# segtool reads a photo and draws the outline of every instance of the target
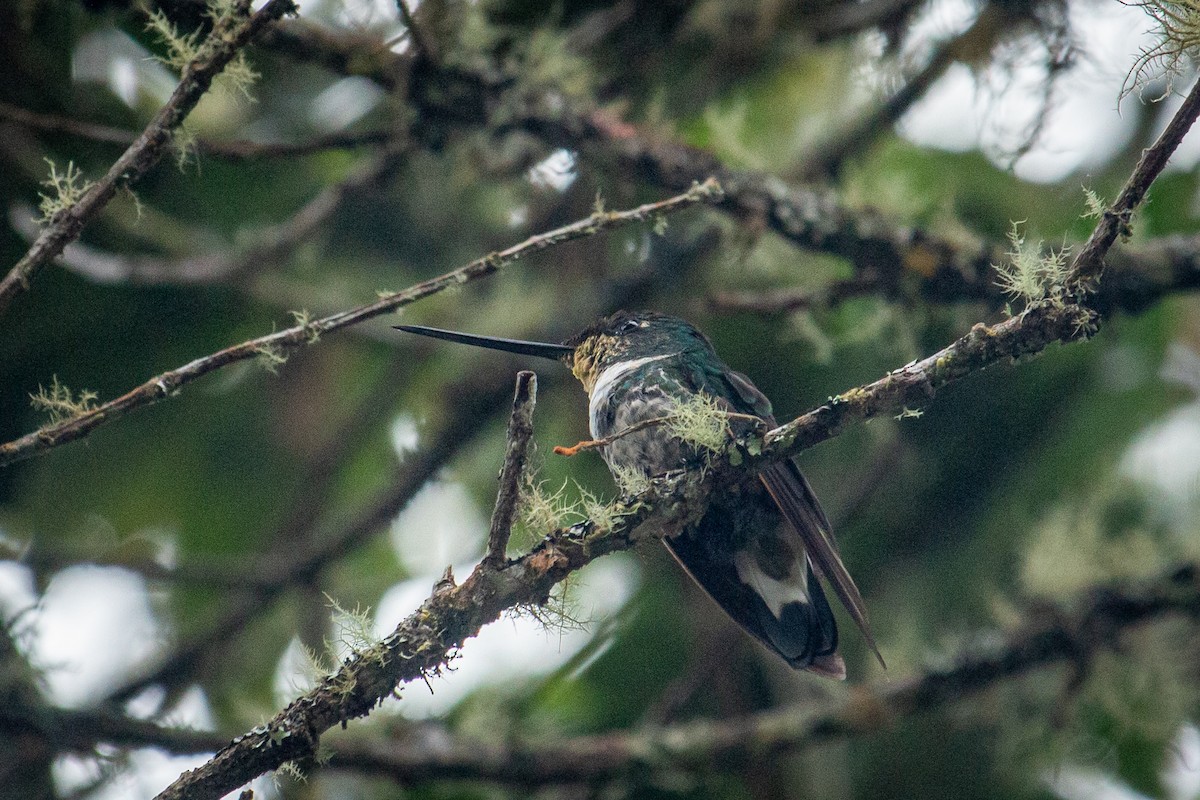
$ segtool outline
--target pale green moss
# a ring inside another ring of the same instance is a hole
[[[33,408],[48,415],[51,424],[56,424],[77,417],[94,410],[98,394],[85,388],[76,396],[73,391],[59,381],[55,374],[49,388],[39,385],[38,391],[30,395],[30,403]]]
[[[997,284],[1007,294],[1028,303],[1043,301],[1060,302],[1065,292],[1065,283],[1068,273],[1068,251],[1065,247],[1057,251],[1043,252],[1042,240],[1032,245],[1027,243],[1018,223],[1014,222],[1008,236],[1011,248],[1008,254],[1008,263],[993,265],[997,275]]]
[[[49,193],[38,193],[41,199],[39,206],[42,216],[41,221],[45,224],[50,222],[58,215],[74,206],[95,184],[91,181],[84,179],[80,170],[74,165],[73,161],[69,161],[64,172],[59,172],[56,163],[47,158],[45,160],[50,168],[50,177],[41,184],[49,189]]]

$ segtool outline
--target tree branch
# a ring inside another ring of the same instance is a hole
[[[187,772],[158,796],[160,800],[219,797],[251,779],[290,760],[312,755],[322,732],[365,714],[392,694],[397,684],[439,672],[454,650],[511,606],[545,602],[552,587],[572,572],[599,557],[647,539],[671,536],[701,517],[711,496],[747,479],[749,475],[836,435],[852,419],[865,419],[927,400],[936,390],[999,361],[1039,352],[1054,342],[1081,339],[1094,330],[1095,312],[1057,300],[1036,304],[992,329],[979,324],[966,336],[928,358],[890,373],[878,382],[842,394],[813,411],[774,430],[761,439],[738,441],[736,452],[696,473],[672,473],[657,477],[642,495],[616,502],[606,522],[589,521],[551,533],[530,554],[497,567],[482,561],[463,584],[439,583],[431,597],[379,644],[350,656],[339,670],[277,714],[269,723],[240,736],[200,768]],[[1126,189],[1096,229],[1101,231],[1110,215],[1126,219],[1146,192],[1130,188],[1153,178],[1180,138],[1174,119],[1166,132],[1131,177]],[[1097,233],[1098,246],[1080,251],[1072,265],[1070,275],[1084,278],[1094,260],[1102,267],[1102,258],[1114,239]],[[1186,102],[1177,114],[1184,129],[1194,119],[1198,103]],[[1200,82],[1188,97],[1200,96]]]
[[[365,321],[405,306],[446,289],[492,274],[511,263],[534,253],[608,230],[669,214],[700,203],[720,199],[721,187],[712,180],[693,186],[683,193],[659,202],[645,204],[625,211],[598,211],[586,218],[554,230],[533,236],[518,244],[482,257],[461,268],[382,297],[374,302],[242,342],[160,374],[121,396],[62,422],[46,426],[0,446],[0,466],[8,465],[84,437],[99,426],[168,397],[200,377],[230,364],[267,354],[279,355],[312,343],[321,336]]]
[[[114,163],[105,175],[69,207],[55,215],[27,252],[0,282],[0,315],[4,312],[17,294],[27,290],[30,282],[46,264],[61,253],[65,245],[77,239],[85,225],[102,210],[121,188],[135,183],[157,163],[170,146],[172,134],[208,90],[212,82],[253,36],[286,13],[294,12],[293,0],[268,0],[261,10],[249,15],[249,2],[239,2],[237,17],[220,25],[210,35],[199,56],[185,67],[178,84],[167,103],[161,108],[138,138]]]
[[[439,54],[433,43],[417,23],[413,14],[405,0],[395,0],[402,20],[420,57],[435,64],[440,60]]]
[[[1177,614],[1200,619],[1200,566],[1183,563],[1156,579],[1133,585],[1097,586],[1081,594],[1077,601],[1051,606],[1041,602],[1026,609],[1021,625],[983,649],[964,651],[947,662],[949,666],[854,689],[850,697],[816,707],[807,703],[734,718],[651,726],[640,730],[551,741],[520,740],[504,743],[423,736],[419,740],[389,741],[361,736],[336,743],[329,768],[383,775],[403,786],[437,780],[478,780],[529,787],[558,783],[594,783],[622,777],[665,771],[702,774],[769,754],[799,751],[831,740],[866,735],[890,728],[903,717],[934,711],[1010,680],[1054,664],[1078,660],[1105,649],[1119,649],[1124,631]],[[177,754],[212,752],[228,742],[220,734],[168,727],[101,710],[70,710],[36,705],[36,696],[0,707],[0,731],[39,731],[66,748],[88,751],[100,743],[124,747],[153,747]]]
[[[429,119],[463,125],[491,127],[497,134],[516,128],[538,136],[551,145],[569,147],[597,159],[610,160],[637,177],[667,190],[678,190],[713,175],[726,191],[718,207],[737,218],[758,221],[797,247],[831,254],[847,260],[855,270],[855,281],[889,297],[901,291],[902,281],[915,279],[925,300],[948,303],[982,301],[1001,308],[1005,300],[994,284],[994,265],[1006,260],[1006,247],[983,239],[964,243],[961,237],[945,237],[918,227],[897,224],[876,210],[846,207],[832,190],[787,183],[772,175],[730,169],[707,151],[645,133],[603,111],[585,111],[563,105],[563,98],[523,98],[518,105],[526,112],[511,118],[513,102],[501,102],[501,94],[510,87],[469,72],[440,70],[441,81],[415,86],[411,99]],[[1168,293],[1200,287],[1200,239],[1175,238],[1122,249],[1115,257],[1118,267],[1098,289],[1096,308],[1139,312]],[[386,88],[396,88],[410,61],[357,36],[324,30],[300,20],[271,28],[259,42],[292,57],[321,65],[340,74],[365,76]],[[766,313],[797,302],[795,296],[740,298],[729,305],[751,305]],[[906,13],[914,5],[906,0],[884,0],[871,5],[872,13]],[[491,118],[489,109],[502,108],[511,116],[499,124]],[[352,59],[351,54],[366,47],[373,57]],[[458,81],[462,89],[447,91],[443,83]],[[725,298],[715,298],[714,307],[725,309]]]
[[[519,497],[521,483],[533,430],[533,413],[536,402],[537,386],[537,375],[530,371],[520,371],[517,376],[513,406],[508,428],[506,456],[499,477],[499,490],[491,520],[485,561],[493,567],[498,567],[506,561],[506,550]]]
[[[998,3],[987,3],[980,11],[974,23],[961,33],[938,44],[926,64],[897,91],[875,109],[848,127],[815,147],[803,162],[798,176],[808,180],[819,180],[837,176],[846,160],[861,151],[887,131],[942,77],[950,66],[957,62],[964,50],[975,53],[990,51],[996,39],[1004,29],[1003,22],[1004,10]]]
[[[706,720],[567,740],[499,742],[425,737],[420,741],[389,742],[367,737],[337,743],[329,767],[385,776],[401,786],[436,780],[479,780],[532,788],[557,783],[596,783],[663,772],[702,775],[747,764],[756,759],[803,750],[825,742],[866,735],[893,728],[898,720],[943,708],[985,690],[1053,664],[1075,661],[1104,649],[1119,649],[1124,630],[1177,614],[1200,618],[1200,569],[1189,563],[1148,584],[1132,587],[1095,587],[1081,597],[1082,603],[1029,609],[1021,627],[984,650],[960,652],[947,666],[869,686],[855,687],[847,698],[832,703],[795,705],[731,719]]]
[[[185,284],[205,284],[223,281],[242,281],[286,258],[308,239],[354,194],[384,180],[395,171],[409,147],[397,140],[385,147],[380,155],[371,159],[340,181],[326,186],[285,221],[248,232],[248,242],[230,250],[178,258],[106,252],[78,242],[65,246],[60,260],[64,267],[94,281],[103,283],[124,282],[138,285]],[[36,223],[22,219],[12,222],[17,230],[33,239],[37,234]]]
[[[796,288],[787,288],[755,292],[718,291],[710,294],[707,300],[709,307],[715,311],[724,313],[739,312],[772,313],[829,307],[834,307],[850,299],[883,292],[879,280],[869,280],[856,277],[832,282],[821,289],[813,291]]]
[[[1104,265],[1105,256],[1119,236],[1127,236],[1131,230],[1131,222],[1133,213],[1200,113],[1200,82],[1192,89],[1152,147],[1144,151],[1135,169],[1111,207],[1105,210],[1089,238],[1073,260],[1069,279],[1093,292]]]

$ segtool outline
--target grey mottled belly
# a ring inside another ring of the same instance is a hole
[[[674,385],[661,368],[650,367],[649,380],[632,382],[626,379],[634,369],[645,368],[648,363],[670,357],[660,356],[625,365],[618,365],[607,370],[598,381],[591,397],[589,418],[592,438],[601,439],[618,434],[641,422],[668,417],[674,410],[676,404],[662,387],[663,383]],[[695,455],[694,449],[673,436],[669,425],[655,424],[622,436],[600,450],[610,469],[633,469],[645,475],[653,475],[684,466],[687,460]]]

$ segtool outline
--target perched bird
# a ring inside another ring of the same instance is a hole
[[[861,630],[882,665],[883,661],[871,635],[861,594],[843,564],[829,522],[806,479],[790,459],[767,468],[755,479],[713,499],[702,520],[663,542],[688,573],[736,623],[793,667],[837,679],[845,679],[845,663],[837,651],[838,635],[834,617],[815,574],[826,580]],[[727,413],[731,431],[747,431],[757,418],[774,427],[770,401],[745,376],[722,363],[708,338],[684,320],[654,312],[620,312],[598,321],[560,345],[480,336],[420,326],[395,326],[405,331],[466,344],[556,360],[566,364],[589,392],[589,429],[614,477],[635,472],[648,477],[698,462],[705,454],[660,422],[671,417],[686,402],[702,395],[714,407]]]

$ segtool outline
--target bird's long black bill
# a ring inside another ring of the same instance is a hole
[[[485,348],[561,361],[564,357],[573,353],[575,348],[563,345],[475,335],[424,326],[406,325],[392,326],[399,330],[439,339]]]

